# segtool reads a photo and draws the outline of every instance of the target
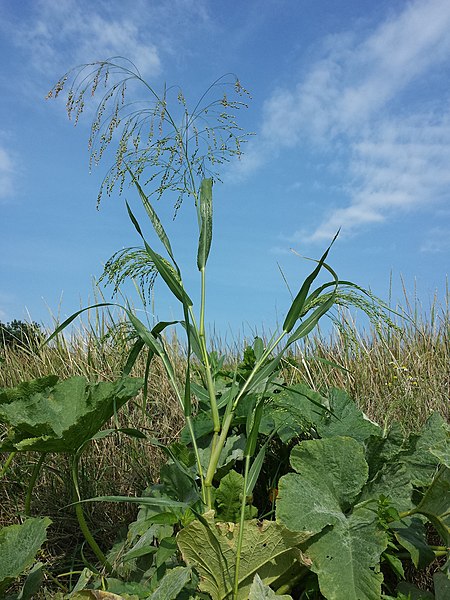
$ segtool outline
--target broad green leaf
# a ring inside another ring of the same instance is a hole
[[[450,546],[450,469],[444,466],[442,466],[421,501],[416,510],[428,518],[435,528],[443,540],[446,546]]]
[[[46,531],[52,521],[45,516],[44,518],[30,518],[26,520],[21,524],[7,526],[0,529],[0,591],[4,590],[9,584],[31,566],[37,553],[46,539]]]
[[[211,246],[212,236],[212,214],[213,210],[212,199],[212,178],[202,179],[200,190],[200,234],[198,248],[197,261],[198,269],[201,271],[205,267]]]
[[[369,511],[361,510],[353,512],[348,518],[341,514],[333,527],[314,538],[313,542],[305,549],[305,555],[312,561],[311,570],[317,573],[321,592],[329,600],[380,600],[383,575],[376,570],[381,555],[387,545],[387,536],[377,525]]]
[[[242,495],[244,491],[244,477],[232,469],[227,475],[222,478],[216,493],[217,514],[216,517],[219,521],[237,522],[239,519]]]
[[[436,572],[433,576],[435,596],[435,600],[448,600],[450,597],[450,579],[445,573],[441,572]]]
[[[159,544],[156,555],[156,566],[159,567],[175,554],[177,550],[177,545],[176,541],[174,537],[168,537],[162,539]]]
[[[366,449],[366,457],[369,467],[369,479],[372,479],[384,467],[386,463],[394,462],[398,462],[397,458],[405,449],[404,445],[405,441],[403,431],[399,423],[394,422],[389,429],[380,437],[378,433],[364,440],[364,444]]]
[[[117,579],[109,576],[106,581],[108,590],[108,593],[114,594],[126,600],[148,598],[149,594],[149,588],[148,583],[123,581],[122,579]]]
[[[76,452],[80,447],[94,436],[104,424],[120,407],[137,394],[142,386],[142,379],[125,377],[112,382],[89,383],[82,377],[73,377],[66,380],[57,382],[55,386],[7,404],[0,404],[0,421],[9,425],[12,430],[8,439],[4,441],[0,449],[7,450],[50,452]]]
[[[160,470],[160,482],[164,485],[165,491],[170,497],[189,505],[195,503],[199,498],[198,488],[194,480],[193,473],[188,471],[179,461],[175,463],[171,461],[164,464]]]
[[[399,512],[404,512],[410,510],[413,506],[411,498],[413,489],[409,474],[404,464],[396,462],[386,464],[378,472],[375,477],[370,480],[364,488],[359,500],[360,503],[371,499],[377,499],[381,496],[388,498],[392,506]]]
[[[210,412],[200,411],[196,416],[192,418],[192,423],[195,436],[196,440],[199,440],[209,434],[213,432],[214,428],[212,421]],[[190,432],[188,426],[185,426],[181,433],[180,440],[182,443],[189,444],[191,441],[191,437]]]
[[[317,534],[326,526],[335,524],[352,505],[360,493],[367,479],[368,467],[364,457],[363,447],[353,438],[337,437],[320,440],[312,440],[301,442],[291,451],[291,465],[298,472],[285,475],[279,481],[279,492],[277,502],[277,519],[293,531],[309,531]]]
[[[253,348],[255,355],[256,360],[259,360],[263,354],[264,350],[264,343],[262,339],[258,336],[256,336],[254,340],[253,347]]]
[[[249,596],[249,600],[292,600],[292,597],[288,595],[277,595],[269,586],[265,585],[261,579],[258,574],[256,574],[250,589]]]
[[[305,384],[296,384],[277,393],[271,396],[265,407],[262,422],[260,428],[260,432],[268,435],[275,430],[280,439],[285,443],[307,431],[322,419],[326,411],[326,406],[327,400],[317,392],[314,391]]]
[[[32,569],[28,574],[17,600],[31,600],[35,598],[40,588],[44,578],[44,574],[43,569],[44,565],[39,562],[34,565]]]
[[[175,600],[178,595],[183,589],[186,584],[191,580],[192,574],[191,568],[178,566],[166,572],[158,587],[151,595],[148,600]]]
[[[407,449],[402,455],[400,459],[406,465],[412,481],[415,486],[422,487],[426,487],[430,485],[434,477],[441,460],[432,450],[447,442],[450,431],[450,425],[437,413],[433,413],[428,419],[419,434],[414,434],[410,435],[407,445]]]
[[[372,435],[378,436],[382,436],[382,430],[379,425],[369,420],[357,406],[345,390],[333,388],[327,394],[330,412],[324,413],[323,418],[315,425],[320,437],[349,436],[363,442]]]
[[[220,454],[216,469],[219,470],[223,468],[227,471],[232,467],[237,460],[242,460],[244,456],[244,450],[246,443],[245,435],[231,435],[228,437]],[[201,464],[206,473],[208,467],[211,455],[211,444],[206,448],[199,448],[199,455]]]
[[[312,561],[311,568],[318,576],[321,592],[329,600],[380,600],[382,576],[374,571],[387,544],[387,535],[378,527],[376,514],[369,510],[361,509],[350,512],[367,480],[368,466],[364,457],[364,448],[357,440],[347,437],[335,437],[302,442],[291,452],[291,464],[297,472],[288,474],[279,480],[276,519],[293,531],[310,531],[316,534],[303,548],[306,556]]]
[[[219,486],[217,490],[215,499],[217,508],[216,520],[226,522],[239,522],[243,495],[244,493],[244,477],[232,469],[230,472],[221,479]],[[257,508],[247,504],[245,519],[257,517]]]
[[[235,571],[237,543],[240,525],[232,523],[215,523],[213,510],[204,514],[205,525],[197,520],[193,522],[178,533],[177,541],[184,560],[190,566],[195,567],[200,575],[200,590],[209,593],[213,600],[224,600],[230,594],[233,587]],[[239,585],[238,600],[248,600],[250,590],[255,574],[258,573],[262,581],[268,586],[296,563],[301,568],[302,556],[298,546],[309,538],[309,533],[293,533],[278,523],[267,521],[250,520],[245,522],[239,576]]]
[[[449,468],[450,468],[450,433],[447,439],[443,440],[434,446],[430,448],[430,453],[438,458],[440,464],[442,464]]]
[[[418,589],[414,584],[407,582],[400,582],[397,588],[398,594],[402,594],[401,598],[405,598],[407,600],[439,600],[430,592]],[[440,600],[445,600],[445,598],[441,598]]]
[[[59,379],[58,375],[50,375],[29,381],[19,383],[16,387],[6,388],[0,388],[0,404],[8,404],[14,401],[20,400],[24,400],[35,394],[44,393],[48,390],[52,389],[55,386]]]
[[[435,554],[429,546],[426,537],[426,530],[423,522],[417,517],[407,517],[399,521],[394,522],[389,525],[390,530],[393,532],[398,543],[409,552],[412,561],[417,569],[423,569],[429,565],[435,558]]]

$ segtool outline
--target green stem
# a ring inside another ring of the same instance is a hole
[[[31,501],[33,489],[42,466],[46,456],[46,453],[42,453],[38,461],[34,467],[28,487],[25,502],[25,506],[24,510],[27,517],[31,516]]]
[[[190,416],[186,416],[185,418],[188,426],[193,446],[196,459],[198,473],[200,478],[201,484],[202,499],[204,504],[208,506],[206,490],[204,483],[204,476],[197,444],[193,427],[192,420]]]
[[[75,509],[80,528],[87,542],[98,559],[103,566],[108,572],[112,572],[112,567],[107,560],[94,538],[89,528],[85,519],[81,503],[81,497],[79,489],[79,485],[78,468],[80,455],[83,449],[82,449],[76,453],[72,460],[72,477],[74,489]]]
[[[207,493],[207,497],[210,497],[210,490],[220,456],[223,448],[226,441],[228,432],[234,417],[234,412],[230,412],[224,421],[221,432],[216,445],[211,454],[211,455],[205,479],[205,485]],[[211,509],[212,505],[208,502],[208,508]]]
[[[274,349],[284,337],[286,333],[283,331],[277,338],[273,338],[259,360],[256,364],[252,372],[237,396],[230,411],[224,420],[220,434],[215,445],[213,440],[212,450],[207,472],[205,479],[206,495],[210,499],[210,490],[220,456],[227,438],[228,433],[234,417],[235,410],[240,400],[245,394],[258,371]],[[208,502],[208,509],[213,508]]]
[[[206,289],[206,273],[204,267],[201,271],[201,299],[200,312],[199,335],[201,350],[205,368],[206,381],[209,397],[211,409],[211,413],[214,429],[213,448],[217,440],[217,436],[220,430],[220,418],[216,399],[214,382],[213,382],[210,363],[206,345],[205,322]]]
[[[237,600],[238,596],[239,580],[239,574],[241,557],[245,520],[245,512],[247,496],[246,494],[249,470],[250,466],[250,455],[246,455],[245,460],[244,479],[244,483],[241,506],[240,517],[240,525],[237,544],[236,555],[235,572],[233,592],[233,600]]]
[[[291,578],[289,582],[280,586],[276,591],[276,595],[282,595],[289,594],[294,587],[308,574],[311,572],[309,568],[305,567],[300,567],[300,568],[297,574]]]
[[[14,457],[17,453],[18,452],[14,451],[9,453],[8,457],[5,462],[0,472],[0,479],[2,479],[5,475]]]
[[[408,511],[404,511],[406,512],[399,513],[399,519],[402,519],[415,514],[419,513],[419,509],[415,508]]]

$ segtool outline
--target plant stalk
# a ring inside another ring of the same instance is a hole
[[[31,516],[31,505],[32,493],[38,476],[47,453],[43,452],[40,457],[39,460],[34,467],[28,487],[25,501],[25,505],[24,512],[27,517]]]
[[[87,542],[97,558],[105,569],[110,573],[113,571],[112,567],[107,560],[104,554],[95,540],[87,524],[81,504],[81,497],[79,489],[79,481],[78,472],[80,453],[78,451],[72,459],[72,466],[71,466],[76,515],[82,532]]]
[[[14,452],[10,452],[1,470],[0,471],[0,479],[2,479],[5,475],[14,457],[17,453],[17,451],[12,451]]]
[[[233,600],[237,600],[238,596],[239,580],[239,574],[241,557],[245,520],[245,512],[247,496],[246,496],[248,477],[250,465],[250,455],[247,454],[245,458],[244,479],[244,483],[240,514],[240,525],[236,553],[235,574],[233,592]]]

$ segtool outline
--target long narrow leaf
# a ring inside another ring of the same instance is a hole
[[[200,190],[200,215],[201,219],[200,228],[200,234],[198,248],[197,261],[198,269],[201,271],[205,267],[211,246],[212,236],[212,216],[213,212],[212,205],[212,178],[202,179]]]
[[[248,477],[247,481],[246,496],[251,495],[258,479],[263,465],[268,444],[269,440],[267,440],[261,448],[258,453],[250,468]]]
[[[280,362],[283,355],[284,351],[281,351],[276,357],[272,359],[258,370],[250,383],[247,388],[247,393],[254,389],[262,382],[266,379],[273,375],[277,368]]]
[[[309,334],[316,326],[321,317],[334,305],[336,293],[333,293],[326,302],[321,305],[306,319],[299,326],[289,338],[286,345],[290,345],[294,342],[302,338]]]
[[[90,502],[119,502],[117,503],[125,502],[136,503],[145,506],[165,507],[172,508],[189,508],[188,504],[183,502],[172,500],[168,498],[140,497],[114,496],[100,496],[88,499],[84,499],[72,504],[78,504]]]
[[[116,303],[112,303],[106,302],[108,303],[100,303],[89,306],[79,310],[74,313],[60,325],[54,331],[41,345],[42,346],[46,345],[72,322],[81,314],[86,311],[96,308],[107,306],[117,306],[123,308],[122,306]]]
[[[197,330],[195,328],[192,323],[184,321],[179,322],[185,330],[187,335],[190,340],[191,349],[195,355],[200,361],[203,360],[203,357]]]
[[[140,337],[134,344],[128,356],[127,361],[122,371],[123,375],[129,375],[141,351],[145,344],[143,340]]]
[[[308,295],[309,290],[313,282],[317,277],[336,238],[339,232],[338,232],[333,239],[331,243],[319,261],[316,267],[312,272],[305,280],[300,289],[289,310],[283,325],[283,329],[287,334],[291,331],[302,312],[304,307],[305,301]]]
[[[175,297],[184,305],[188,307],[192,306],[192,301],[182,286],[179,275],[171,265],[161,256],[152,249],[146,241],[144,237],[138,221],[134,216],[128,203],[126,203],[129,217],[143,241],[147,252],[155,267]]]
[[[249,457],[253,456],[256,448],[257,440],[259,435],[259,431],[261,420],[263,415],[263,411],[265,399],[264,398],[264,393],[258,402],[255,409],[253,413],[253,422],[251,426],[251,430],[248,435],[246,446],[244,454]]]
[[[143,190],[139,182],[130,169],[128,168],[130,174],[133,182],[137,189],[143,205],[149,217],[155,231],[171,259],[175,262],[169,239],[157,214]]]

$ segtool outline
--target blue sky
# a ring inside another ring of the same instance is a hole
[[[51,312],[63,318],[93,300],[92,279],[100,276],[104,262],[118,249],[138,243],[123,202],[137,200],[130,191],[104,199],[100,211],[95,210],[98,187],[109,165],[105,162],[89,174],[87,144],[90,122],[87,114],[74,129],[64,113],[64,101],[45,101],[46,94],[64,72],[79,64],[121,55],[134,61],[148,81],[158,90],[165,84],[179,84],[192,105],[209,84],[224,73],[235,72],[253,97],[248,110],[238,116],[243,128],[256,134],[245,148],[246,155],[223,171],[224,184],[215,185],[215,231],[209,267],[208,321],[222,333],[248,327],[272,329],[289,306],[289,294],[278,267],[295,293],[312,265],[291,252],[319,258],[339,227],[342,231],[328,259],[342,279],[351,280],[387,299],[392,272],[394,301],[401,298],[402,280],[411,295],[415,287],[425,306],[436,290],[443,298],[450,247],[450,3],[446,0],[393,1],[389,0],[247,0],[243,2],[224,0],[97,0],[2,0],[0,7],[0,226],[0,321],[28,318],[49,325]],[[193,209],[186,201],[175,223],[171,221],[171,197],[159,202],[184,270],[185,283],[195,298],[198,284],[195,266],[196,226]],[[178,305],[157,285],[155,316],[163,320],[180,316]]]

